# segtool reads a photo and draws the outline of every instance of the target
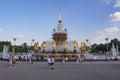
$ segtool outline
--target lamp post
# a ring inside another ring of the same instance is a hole
[[[87,49],[86,49],[88,52],[88,47],[90,47],[88,45],[89,39],[86,39],[87,44],[86,47]]]
[[[35,40],[36,39],[32,39],[33,44]]]
[[[34,51],[34,47],[33,47],[35,39],[32,39],[31,48],[31,53],[32,51],[33,49]]]
[[[105,38],[107,46],[107,54],[108,52],[108,42],[109,38]]]
[[[14,43],[13,54],[15,53],[15,44],[16,38],[13,38]]]

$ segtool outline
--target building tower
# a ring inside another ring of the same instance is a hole
[[[59,17],[58,22],[57,31],[61,32],[62,31],[63,31],[62,18],[61,14],[61,10],[59,10]]]
[[[67,30],[65,29],[64,31],[63,28],[62,19],[61,14],[61,10],[59,10],[59,16],[57,28],[57,32],[54,28],[53,30],[53,34],[51,35],[53,35],[52,39],[56,41],[56,44],[63,44],[65,40],[66,42],[67,38]]]

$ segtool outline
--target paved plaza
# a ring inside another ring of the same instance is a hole
[[[69,62],[65,64],[64,64],[60,62],[55,63],[55,69],[53,70],[49,70],[47,67],[47,62],[36,62],[32,64],[31,64],[24,62],[17,62],[17,67],[15,68],[9,68],[9,63],[7,62],[0,61],[0,80],[120,80],[120,62],[87,62],[76,64],[78,63],[73,62]]]

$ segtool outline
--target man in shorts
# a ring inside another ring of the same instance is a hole
[[[54,69],[54,64],[55,60],[54,57],[51,57],[51,69]]]
[[[16,65],[16,60],[15,56],[12,56],[12,67],[14,67],[15,69]]]
[[[48,69],[51,69],[51,64],[52,62],[51,57],[48,57],[47,62],[48,60]]]

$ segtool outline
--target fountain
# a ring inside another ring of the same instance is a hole
[[[61,15],[61,10],[59,13],[59,18],[57,27],[57,31],[56,29],[53,29],[52,38],[54,40],[50,41],[43,41],[41,47],[42,51],[41,51],[44,55],[45,53],[49,54],[47,53],[56,54],[61,54],[74,53],[72,54],[78,53],[76,54],[81,53],[80,47],[78,46],[78,42],[76,40],[72,41],[70,41],[68,40],[68,36],[67,29],[64,29],[63,31],[63,27]]]
[[[118,46],[116,46],[116,49],[113,43],[112,44],[112,49],[111,47],[112,57],[113,59],[117,58],[118,54]]]
[[[9,47],[6,45],[3,46],[2,58],[4,59],[8,59],[9,55],[8,50],[9,52]]]
[[[8,53],[9,49],[9,47],[5,45],[3,47],[3,53]]]

